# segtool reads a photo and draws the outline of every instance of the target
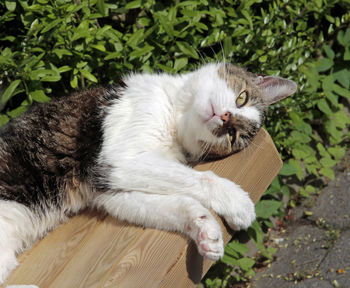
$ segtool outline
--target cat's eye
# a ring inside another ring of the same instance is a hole
[[[244,90],[245,91],[242,91],[239,95],[236,100],[236,104],[237,108],[240,108],[244,106],[248,101],[248,91]]]

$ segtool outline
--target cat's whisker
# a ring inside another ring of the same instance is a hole
[[[217,56],[217,54],[213,48],[212,45],[207,46],[210,48],[213,54],[215,63],[219,64],[220,62]]]
[[[225,68],[226,64],[226,60],[225,53],[221,40],[219,42],[221,48],[222,56],[222,61],[224,65]],[[226,73],[226,68],[225,71]]]
[[[212,144],[211,144],[207,142],[205,144],[204,152],[205,151],[202,155],[201,159],[200,160],[202,161],[206,159],[209,154],[212,147]]]
[[[196,50],[200,57],[202,61],[202,64],[206,64],[207,62],[207,61],[200,50],[196,47],[193,48]]]

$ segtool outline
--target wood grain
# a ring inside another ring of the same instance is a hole
[[[75,217],[74,217],[68,222],[60,226],[54,231],[50,233],[41,241],[30,250],[22,254],[19,258],[20,266],[10,276],[7,283],[15,284],[34,283],[42,287],[47,287],[60,272],[60,269],[70,261],[83,243],[87,241],[99,220],[91,213],[84,213]]]
[[[94,287],[98,288],[115,287],[195,287],[213,262],[204,259],[199,255],[194,244],[183,236],[178,234],[133,226],[108,217],[104,219],[93,213],[84,213],[75,217],[52,232],[31,249],[19,257],[21,264],[10,276],[6,284],[1,287],[12,284],[34,284],[42,288],[61,288]],[[241,185],[256,203],[283,165],[270,137],[266,131],[262,130],[248,149],[222,160],[199,165],[195,168],[201,171],[212,170],[219,175],[230,179]],[[223,228],[226,244],[231,237],[230,231],[225,228],[223,222],[219,220]]]

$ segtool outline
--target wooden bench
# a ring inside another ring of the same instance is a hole
[[[132,288],[141,287],[145,288],[152,287],[195,287],[209,268],[212,262],[201,257],[198,253],[194,244],[186,238],[179,234],[138,227],[116,220],[108,216],[104,217],[94,212],[86,211],[60,226],[39,242],[30,250],[18,256],[20,265],[10,276],[7,281],[2,287],[12,284],[34,284],[42,288],[56,288],[121,287]],[[249,192],[253,201],[257,201],[282,167],[282,163],[278,153],[270,137],[266,131],[262,129],[252,144],[246,150],[222,160],[199,165],[195,168],[202,171],[210,169],[219,175],[230,179],[241,185],[245,190]],[[229,241],[232,236],[223,225],[225,243]]]

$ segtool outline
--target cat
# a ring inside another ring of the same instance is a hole
[[[130,74],[124,77],[120,84],[108,89],[98,88],[80,92],[32,107],[29,111],[0,129],[0,282],[4,282],[9,273],[17,266],[16,254],[26,249],[60,223],[87,207],[99,209],[121,220],[144,226],[183,233],[195,242],[200,254],[212,260],[223,257],[224,247],[221,228],[209,210],[213,210],[224,218],[230,227],[236,230],[248,228],[255,219],[254,205],[246,192],[238,185],[211,172],[201,172],[191,169],[193,165],[203,160],[224,157],[246,148],[262,126],[269,105],[285,98],[296,91],[297,86],[293,81],[274,76],[257,76],[233,64],[211,63],[201,66],[197,70],[179,75],[157,74]]]

